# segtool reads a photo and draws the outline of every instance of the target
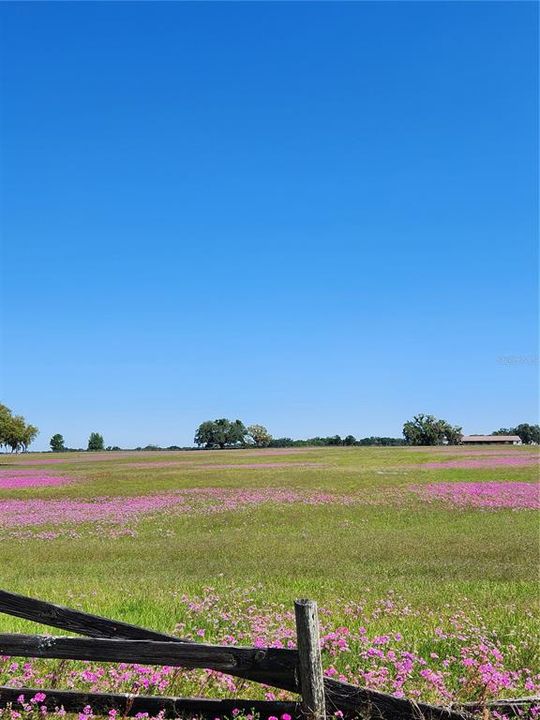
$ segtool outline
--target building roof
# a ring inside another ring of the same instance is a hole
[[[462,442],[520,442],[520,437],[516,435],[471,435],[467,436],[463,436]]]

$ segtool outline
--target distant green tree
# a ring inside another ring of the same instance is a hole
[[[218,433],[215,421],[205,421],[200,424],[195,434],[194,441],[198,446],[212,447],[219,443],[218,440]]]
[[[519,436],[523,444],[540,444],[540,425],[531,425],[527,423],[523,423],[518,425],[515,429],[515,433]]]
[[[445,443],[452,444],[460,444],[462,436],[462,428],[457,426],[451,426],[447,421],[438,419],[431,415],[419,414],[410,421],[406,422],[403,427],[403,434],[408,444],[426,446],[440,445]]]
[[[24,451],[26,452],[31,443],[32,443],[39,433],[39,429],[35,425],[27,424],[24,431],[22,441],[22,446]]]
[[[9,447],[12,452],[26,451],[39,432],[36,426],[26,423],[24,417],[20,416],[14,416],[9,408],[4,405],[0,405],[0,446]]]
[[[51,437],[50,442],[50,447],[53,452],[64,452],[66,449],[63,436],[58,433]]]
[[[6,440],[8,435],[9,427],[12,418],[12,414],[8,407],[0,403],[0,446],[3,446],[7,444]]]
[[[213,421],[206,421],[201,424],[196,432],[194,440],[199,446],[203,445],[207,448],[218,447],[223,450],[226,447],[232,447],[244,444],[246,439],[247,431],[243,423],[239,420],[231,421],[225,418],[221,418]]]
[[[268,431],[263,425],[254,424],[247,427],[247,435],[250,440],[258,447],[267,447],[270,443],[272,441],[272,437]]]
[[[352,435],[348,435],[344,438],[343,443],[343,445],[348,446],[352,446],[356,444],[356,438]]]
[[[238,420],[238,419],[230,423],[229,429],[227,433],[227,437],[226,444],[232,446],[245,444],[247,432],[246,428],[242,421]]]
[[[26,423],[25,419],[21,416],[13,416],[11,424],[11,428],[8,437],[8,444],[13,452],[26,451],[31,443],[38,433],[37,427]]]
[[[104,440],[101,434],[96,432],[92,432],[89,437],[88,444],[88,451],[97,451],[104,450]]]

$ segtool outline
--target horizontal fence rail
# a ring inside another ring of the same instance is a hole
[[[42,703],[48,708],[64,707],[67,712],[79,712],[80,707],[91,706],[94,714],[107,714],[112,708],[128,716],[146,712],[150,715],[163,711],[168,718],[191,714],[212,719],[236,709],[247,713],[253,711],[260,713],[262,718],[287,713],[296,719],[321,720],[321,700],[329,716],[340,710],[345,717],[384,720],[472,720],[480,714],[485,714],[486,704],[472,703],[449,707],[435,706],[352,685],[323,676],[321,666],[314,653],[314,639],[318,634],[316,604],[309,601],[297,601],[295,608],[297,618],[298,650],[211,645],[188,640],[5,591],[0,591],[0,612],[86,636],[79,638],[44,635],[0,634],[0,656],[29,657],[135,663],[209,669],[285,690],[302,693],[302,704],[292,701],[283,702],[167,697],[98,693],[56,690],[0,687],[0,708],[10,705],[17,707],[19,695],[25,694],[27,703],[33,693],[44,693],[47,699]],[[515,713],[519,704],[538,702],[538,697],[492,703],[493,709]]]
[[[286,713],[294,720],[299,720],[303,717],[299,703],[295,702],[234,699],[220,699],[165,697],[124,694],[90,693],[52,689],[48,690],[32,688],[12,688],[0,687],[0,708],[11,707],[16,710],[20,710],[38,693],[45,694],[45,699],[36,704],[38,708],[45,706],[49,713],[61,708],[70,713],[82,713],[85,707],[90,706],[94,715],[108,715],[111,710],[115,710],[123,717],[132,717],[140,713],[147,713],[151,718],[162,712],[165,718],[177,718],[183,715],[195,716],[211,720],[221,716],[232,717],[233,711],[239,711],[244,714],[257,713],[264,717],[274,716],[279,717]],[[24,700],[18,701],[22,695]]]
[[[464,710],[437,706],[396,697],[392,695],[356,686],[325,677],[324,684],[327,710],[332,714],[337,710],[346,711],[356,717],[375,718],[389,720],[472,720],[473,715]]]
[[[236,646],[222,646],[193,643],[174,643],[161,641],[63,637],[44,635],[0,634],[0,655],[28,657],[130,663],[191,668],[204,668],[229,673],[235,670],[254,670],[276,674],[281,673],[293,683],[297,661],[297,653],[292,650],[273,648],[262,649]]]
[[[472,713],[480,713],[485,714],[486,710],[491,712],[495,711],[500,715],[524,717],[524,710],[533,705],[539,705],[540,698],[528,696],[530,697],[524,697],[509,699],[502,699],[487,701],[483,703],[477,702],[468,702],[451,705],[456,709]]]

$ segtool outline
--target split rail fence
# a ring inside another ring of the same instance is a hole
[[[321,658],[317,604],[309,600],[295,601],[297,649],[265,648],[213,645],[195,642],[5,591],[0,591],[0,612],[78,634],[86,637],[64,637],[48,635],[0,634],[0,656],[114,662],[210,669],[301,695],[299,701],[276,701],[166,697],[113,693],[88,693],[72,690],[0,686],[0,708],[21,709],[20,695],[28,699],[39,693],[45,694],[44,704],[49,712],[62,708],[68,713],[79,713],[89,705],[94,715],[106,715],[114,709],[123,717],[146,713],[152,717],[161,712],[165,718],[199,717],[204,720],[212,720],[217,717],[231,717],[234,709],[244,714],[255,713],[265,720],[271,716],[280,717],[287,712],[294,719],[322,720],[340,710],[345,718],[376,718],[383,720],[472,720],[485,712],[486,706],[471,704],[458,707],[442,707],[421,703],[337,681],[324,676]],[[501,713],[518,713],[520,707],[533,698],[497,702],[492,706]]]

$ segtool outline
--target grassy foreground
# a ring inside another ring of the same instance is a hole
[[[0,587],[159,629],[221,641],[230,634],[239,642],[255,641],[257,632],[286,643],[292,620],[286,614],[296,596],[318,599],[328,634],[343,626],[356,636],[341,648],[334,637],[328,641],[326,665],[366,683],[399,692],[394,667],[392,678],[381,680],[359,632],[366,626],[371,648],[386,644],[374,639],[393,634],[387,645],[407,638],[409,650],[436,663],[452,656],[463,660],[461,635],[477,643],[494,642],[506,651],[504,672],[529,670],[529,676],[538,666],[537,643],[539,543],[538,516],[534,509],[448,503],[422,495],[421,489],[436,483],[503,483],[507,489],[538,481],[538,464],[519,460],[535,456],[535,449],[510,447],[493,449],[325,448],[275,452],[250,450],[221,452],[72,454],[54,457],[50,454],[0,457],[0,475],[27,478],[21,486],[0,489]],[[447,683],[453,696],[473,697],[479,693],[477,685],[460,682],[460,669],[449,664]],[[444,690],[425,679],[406,686],[408,695],[416,689],[424,699],[444,700]],[[123,515],[137,497],[150,495],[166,498],[159,509]],[[97,506],[116,502],[118,516],[88,518],[88,501],[98,497]],[[34,631],[29,623],[0,615],[0,631]],[[491,695],[504,694],[505,689],[529,690],[524,676],[512,685],[493,686]],[[65,485],[28,484],[52,476]],[[10,512],[20,513],[21,523],[8,524]],[[178,492],[188,505],[174,506]],[[31,524],[25,514],[31,505],[33,514]],[[46,514],[54,501],[57,515]],[[444,467],[457,460],[465,467]]]

